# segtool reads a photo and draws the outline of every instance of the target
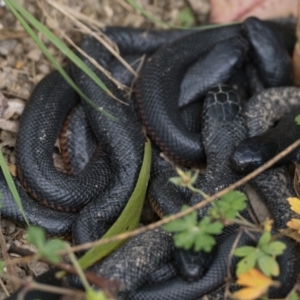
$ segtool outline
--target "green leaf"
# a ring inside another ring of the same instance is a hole
[[[107,298],[104,293],[100,291],[96,291],[90,288],[86,292],[86,299],[89,300],[107,300]]]
[[[189,214],[179,219],[173,221],[163,226],[163,230],[164,229],[169,232],[179,232],[185,230],[187,230],[197,225],[197,213],[198,212],[194,211]],[[186,205],[183,205],[181,209],[181,211],[183,211],[190,207]]]
[[[245,194],[239,191],[232,190],[230,191],[221,197],[219,201],[223,201],[229,203],[234,204],[237,209],[242,210],[244,209],[246,205],[245,200],[246,202],[247,198]]]
[[[4,261],[0,260],[0,275],[2,275],[4,271],[5,264]]]
[[[210,234],[219,234],[221,233],[224,226],[223,225],[221,222],[216,221],[216,222],[211,223],[206,226],[205,231]],[[200,226],[199,228],[201,228]]]
[[[278,276],[279,274],[279,266],[276,260],[270,256],[265,254],[266,255],[260,255],[258,258],[257,262],[260,269],[265,275],[269,277],[272,276]]]
[[[57,239],[53,239],[53,240],[48,241],[43,247],[39,249],[39,254],[45,258],[49,261],[53,263],[56,263],[60,262],[61,259],[57,252],[64,249],[65,247],[65,243],[61,240]]]
[[[28,228],[27,237],[27,241],[32,244],[36,246],[38,249],[38,250],[44,246],[45,244],[46,239],[45,236],[45,232],[42,228],[35,226],[31,226]]]
[[[247,198],[246,195],[241,192],[237,191],[230,191],[223,196],[218,200],[213,203],[212,207],[209,211],[209,215],[214,218],[234,219],[237,213],[240,211],[244,210],[246,207],[246,202]]]
[[[145,143],[143,163],[141,169],[135,188],[126,206],[119,217],[116,221],[105,234],[103,238],[111,237],[123,232],[128,232],[134,230],[138,226],[146,192],[150,173],[151,161],[151,145],[149,141]],[[79,259],[80,266],[85,269],[109,254],[123,244],[125,240],[117,241],[108,244],[96,246],[93,247]]]
[[[263,233],[260,238],[258,242],[258,247],[261,247],[268,244],[271,240],[271,233],[268,231],[267,231]]]
[[[286,247],[287,246],[283,243],[279,241],[275,241],[273,242],[272,242],[267,245],[262,246],[261,249],[263,251],[268,254],[278,256],[276,255],[281,255],[284,251]]]
[[[192,11],[189,7],[185,7],[179,12],[178,17],[178,22],[184,27],[188,27],[192,25],[195,21],[195,18]]]
[[[251,253],[256,251],[256,248],[251,246],[243,246],[241,247],[240,247],[234,250],[234,255],[238,257],[244,257],[250,255]]]
[[[64,249],[65,247],[65,243],[61,240],[57,239],[53,239],[49,241],[48,241],[45,246],[51,251],[56,252]]]
[[[66,247],[65,246],[64,242],[58,239],[54,239],[47,242],[46,243],[45,233],[43,229],[39,227],[35,226],[30,226],[28,229],[27,237],[27,241],[32,244],[36,246],[38,251],[39,256],[44,258],[53,263],[58,263],[60,260],[60,256],[56,254],[57,251],[62,250]]]
[[[169,178],[169,181],[176,185],[181,186],[182,186],[182,181],[181,177],[173,177]]]
[[[46,248],[41,248],[38,253],[39,255],[39,257],[41,257],[45,259],[51,263],[55,264],[60,262],[61,260],[60,256],[51,251],[48,248],[44,247]]]
[[[237,275],[238,276],[243,273],[246,273],[255,266],[257,257],[257,253],[256,251],[251,253],[242,259],[237,265],[236,273]]]
[[[196,238],[196,234],[191,233],[193,232],[188,232],[188,234],[186,231],[182,232],[174,234],[173,238],[175,243],[176,247],[183,248],[187,250],[191,248],[192,247],[194,243]]]
[[[295,119],[295,122],[298,124],[296,125],[300,125],[300,115],[297,115]]]
[[[179,219],[174,221],[173,221],[163,226],[163,229],[169,232],[178,232],[189,229],[190,228],[190,224],[187,224],[184,219]]]
[[[293,292],[291,296],[290,296],[288,300],[298,300],[298,294],[295,292]]]
[[[196,251],[200,251],[202,250],[206,252],[210,252],[215,244],[216,244],[216,241],[214,237],[210,235],[206,234],[202,234],[200,238],[199,236],[195,241],[194,250]]]

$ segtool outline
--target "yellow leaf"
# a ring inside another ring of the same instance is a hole
[[[232,298],[242,300],[252,300],[257,299],[257,298],[265,293],[271,285],[274,285],[274,282],[268,277],[263,274],[259,271],[253,268],[249,271],[250,272],[240,274],[237,281],[238,284],[245,287],[236,292],[232,293]]]
[[[271,220],[268,218],[267,217],[263,225],[264,227],[264,231],[270,232],[272,228],[273,220]]]
[[[299,234],[300,232],[300,219],[294,219],[294,218],[290,220],[287,224],[288,227],[290,228],[298,231]]]
[[[291,210],[295,212],[300,215],[300,199],[299,199],[295,197],[294,197],[287,198],[288,201],[291,207]]]
[[[260,289],[250,288],[243,288],[235,292],[231,295],[233,299],[246,300],[252,300],[256,299],[263,294],[266,290],[263,290],[263,293]]]

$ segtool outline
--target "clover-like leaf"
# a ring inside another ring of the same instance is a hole
[[[42,228],[35,226],[31,226],[28,228],[27,237],[27,241],[32,244],[36,246],[38,249],[44,246],[46,238],[45,237],[45,232]]]
[[[40,249],[39,250],[39,254],[49,261],[53,263],[58,263],[60,260],[61,259],[57,252],[64,249],[65,247],[65,243],[62,241],[58,239],[54,239],[49,241]]]
[[[260,254],[257,260],[257,263],[260,269],[265,275],[269,277],[274,276],[278,276],[279,274],[279,266],[275,258],[265,254],[264,255]]]
[[[257,251],[253,251],[253,252],[243,258],[237,265],[236,273],[237,275],[238,276],[243,273],[246,273],[250,271],[250,269],[254,268],[254,267],[256,263],[257,255]]]
[[[195,241],[195,235],[190,232],[188,232],[184,231],[184,232],[177,233],[173,235],[174,242],[177,248],[178,247],[183,248],[187,250],[191,248],[193,245]]]
[[[267,231],[263,233],[259,239],[258,243],[258,247],[261,247],[268,244],[270,242],[271,238],[271,233],[268,231]]]
[[[219,234],[221,233],[224,226],[221,222],[215,221],[217,222],[213,222],[206,225],[205,232],[209,234]],[[199,224],[199,228],[202,228],[201,223]],[[208,217],[207,219],[209,220]]]
[[[270,255],[275,255],[275,256],[283,254],[284,250],[285,250],[286,246],[283,242],[277,241],[275,241],[261,247],[261,250]]]
[[[181,218],[168,223],[163,226],[164,230],[168,231],[169,232],[179,232],[184,230],[188,230],[190,228],[197,225],[197,213],[198,212],[194,211],[189,214]],[[183,211],[188,208],[190,207],[186,205],[183,205],[181,211]]]
[[[250,255],[251,253],[256,251],[256,248],[251,246],[243,246],[241,247],[240,247],[234,250],[234,255],[238,257],[244,257]]]
[[[210,235],[206,234],[202,234],[201,237],[200,237],[195,240],[195,244],[194,249],[196,251],[202,251],[202,250],[206,252],[210,252],[215,244],[216,244],[216,241],[214,237]]]
[[[236,191],[230,191],[223,196],[212,204],[212,208],[209,211],[209,215],[214,218],[234,219],[237,213],[240,211],[244,210],[246,207],[246,203],[247,197],[242,192]]]

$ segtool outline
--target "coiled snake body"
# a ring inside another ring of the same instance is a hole
[[[132,193],[142,162],[144,138],[140,124],[132,109],[114,101],[75,67],[69,72],[83,92],[100,107],[119,118],[119,123],[115,122],[91,108],[87,103],[82,103],[95,134],[103,149],[93,157],[93,162],[72,178],[70,185],[64,185],[65,176],[57,173],[50,159],[52,150],[37,148],[33,153],[32,142],[26,134],[34,132],[40,143],[51,148],[66,114],[76,102],[77,97],[63,81],[58,73],[54,73],[45,79],[34,93],[23,118],[19,140],[18,159],[22,180],[28,185],[27,189],[42,202],[51,208],[74,211],[84,207],[75,218],[73,214],[61,211],[56,213],[62,217],[67,216],[68,224],[61,230],[68,232],[72,223],[74,240],[78,243],[94,240],[101,237],[118,216]],[[240,33],[241,26],[235,25],[194,34],[173,32],[160,35],[156,32],[149,33],[149,40],[142,37],[141,30],[136,33],[139,38],[133,39],[130,31],[124,30],[118,38],[118,29],[112,29],[109,36],[116,41],[122,53],[152,53],[165,42],[175,40],[171,45],[163,47],[150,58],[141,74],[137,89],[137,101],[141,118],[151,137],[165,153],[178,162],[188,165],[198,165],[207,159],[208,168],[205,176],[199,179],[199,184],[205,184],[205,189],[212,194],[241,177],[229,168],[229,156],[240,141],[246,137],[247,131],[240,101],[232,89],[224,86],[215,87],[208,95],[204,109],[202,128],[202,141],[199,134],[190,132],[178,122],[178,116],[182,113],[176,104],[176,97],[172,96],[179,93],[180,82],[187,67],[200,56],[202,56],[218,42],[235,36]],[[124,296],[130,299],[188,299],[196,299],[221,285],[224,281],[229,249],[236,235],[231,237],[219,247],[216,258],[208,272],[200,281],[190,284],[177,277],[168,282],[142,288],[135,293],[132,291],[146,282],[146,279],[154,269],[171,259],[172,247],[167,237],[163,251],[156,253],[155,263],[150,271],[148,265],[143,263],[139,269],[135,263],[121,265],[132,272],[132,279],[125,282]],[[293,286],[298,267],[293,247],[288,240],[284,240],[288,246],[285,253],[279,260],[280,265],[285,265],[287,256],[290,256],[290,272],[282,271],[283,289],[275,291],[275,295],[285,296]],[[87,52],[105,67],[110,63],[111,55],[91,38],[85,38],[82,45]],[[37,108],[35,101],[39,98],[42,107],[46,101],[44,91],[51,97],[57,97],[56,101],[47,103],[48,112],[44,112],[44,117],[38,117],[32,124],[25,116]],[[278,30],[279,40],[285,44],[289,53],[294,43],[294,33],[277,24],[273,24]],[[123,94],[88,62],[87,63],[119,99],[125,100]],[[107,259],[102,265],[107,266],[99,272],[110,278],[110,267],[112,261],[116,262],[118,255],[116,251],[116,257]],[[49,114],[57,125],[54,131],[46,131],[45,119]],[[3,214],[9,217],[16,216],[15,207],[9,203],[7,208],[4,207]],[[88,187],[89,196],[81,202],[77,201],[77,192]],[[38,204],[33,204],[26,213],[33,216],[40,211]],[[39,185],[40,181],[47,182],[47,177],[54,182],[54,186]],[[157,230],[149,240],[157,244],[156,237],[163,233]],[[240,243],[252,243],[248,236],[242,235]],[[101,184],[94,178],[103,172],[105,176]],[[193,204],[202,200],[195,196],[189,199],[189,204]],[[241,54],[248,48],[241,37]],[[65,96],[70,96],[74,102],[60,102]],[[52,91],[59,85],[58,96]],[[152,249],[149,244],[143,251],[148,252]],[[206,210],[199,211],[199,217],[203,216]],[[30,217],[30,222],[42,223]],[[225,172],[227,177],[224,182],[221,178]],[[24,158],[23,153],[28,153],[29,159]],[[103,190],[102,195],[98,196],[99,190]],[[60,201],[54,201],[58,194]],[[50,135],[52,139],[45,141]],[[151,262],[150,253],[147,257]],[[101,166],[100,171],[96,166]],[[76,199],[75,203],[70,201]]]

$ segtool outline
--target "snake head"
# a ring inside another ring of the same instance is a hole
[[[231,155],[230,160],[231,165],[233,169],[240,173],[249,173],[264,164],[278,153],[278,147],[277,143],[270,141],[260,141],[259,137],[254,137],[243,140],[233,154]]]
[[[205,113],[209,114],[209,117],[218,121],[221,122],[225,121],[230,122],[234,120],[236,116],[240,113],[240,107],[237,96],[233,89],[231,87],[224,84],[220,84],[212,87],[209,91],[206,97],[205,102]]]

